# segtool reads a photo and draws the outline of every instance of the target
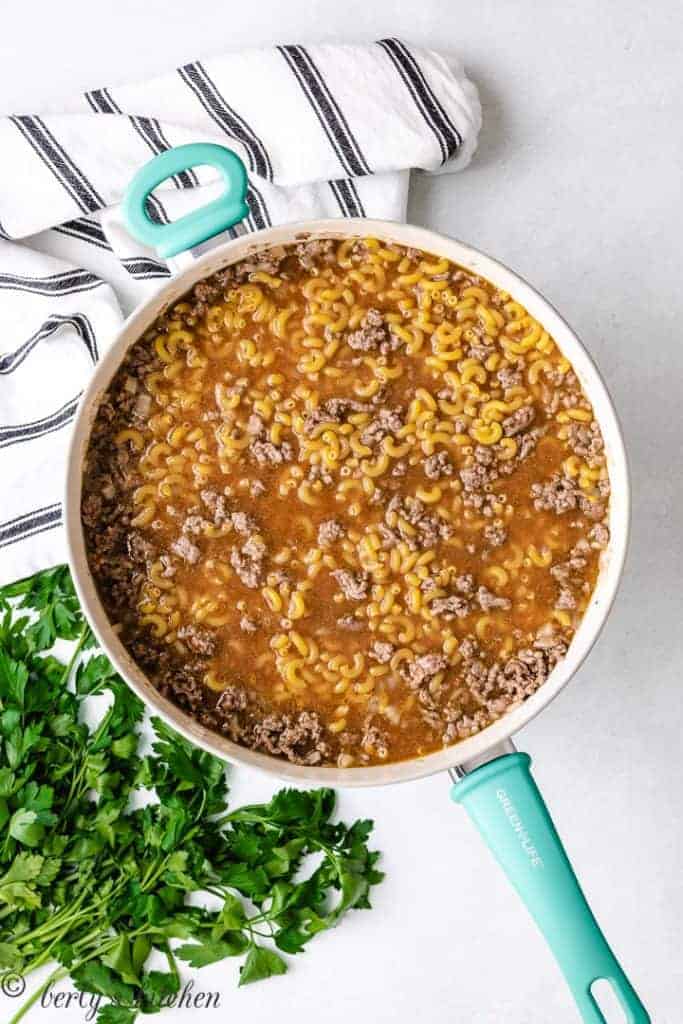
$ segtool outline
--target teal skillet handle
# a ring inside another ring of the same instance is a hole
[[[609,1024],[591,992],[591,985],[600,978],[611,983],[629,1024],[650,1024],[650,1017],[608,945],[586,901],[541,795],[530,772],[530,757],[524,753],[514,753],[499,757],[478,768],[453,786],[452,798],[463,805],[529,910],[547,941],[565,976],[585,1024]]]
[[[198,245],[243,220],[249,213],[246,198],[248,183],[246,170],[240,158],[224,147],[214,144],[198,143],[180,146],[163,152],[144,165],[132,180],[123,197],[122,206],[123,217],[129,232],[139,241],[155,249],[159,256],[167,258]],[[226,188],[217,199],[169,224],[159,224],[152,221],[147,213],[146,202],[153,190],[166,179],[185,170],[202,165],[209,165],[220,170]]]

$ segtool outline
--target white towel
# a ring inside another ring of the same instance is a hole
[[[131,276],[139,302],[170,272],[164,263],[133,240],[123,228],[117,203],[134,172],[154,154],[187,142],[214,141],[230,147],[244,160],[250,175],[248,227],[253,230],[295,220],[323,217],[365,216],[399,220],[405,219],[409,173],[415,168],[434,173],[457,170],[468,163],[476,146],[481,117],[477,93],[456,59],[387,38],[374,44],[287,46],[239,52],[183,66],[173,72],[136,85],[97,89],[40,116],[17,115],[0,119],[0,324],[0,584],[65,560],[60,507],[70,423],[93,364],[111,342],[123,316],[107,277],[118,261]],[[167,184],[153,206],[159,221],[172,220],[191,207],[203,204],[220,187],[209,169],[185,171]],[[59,252],[68,262],[45,254]]]

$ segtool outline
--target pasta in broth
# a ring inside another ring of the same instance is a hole
[[[609,484],[600,431],[572,368],[544,329],[512,297],[443,258],[370,238],[314,240],[261,253],[199,283],[132,347],[100,407],[91,438],[85,474],[83,514],[90,565],[106,608],[131,653],[159,689],[205,724],[245,745],[304,764],[360,765],[421,755],[473,734],[534,693],[564,653],[591,596],[608,536],[606,521]]]

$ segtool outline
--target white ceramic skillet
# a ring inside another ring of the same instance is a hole
[[[134,691],[151,709],[192,742],[223,759],[298,783],[338,786],[371,786],[407,781],[448,769],[455,783],[451,796],[465,807],[542,930],[565,975],[583,1019],[587,1024],[607,1024],[606,1010],[598,1001],[595,983],[603,979],[611,983],[628,1024],[646,1024],[650,1018],[606,942],[586,902],[529,769],[530,757],[516,752],[510,738],[552,700],[580,667],[599,635],[614,600],[626,553],[629,528],[629,478],[622,435],[612,402],[599,373],[575,333],[544,297],[506,266],[466,244],[412,225],[366,219],[326,220],[296,223],[243,235],[240,223],[246,215],[246,172],[235,154],[219,146],[191,145],[168,151],[147,164],[133,180],[124,200],[124,211],[131,233],[169,259],[175,275],[127,319],[116,340],[98,366],[80,404],[69,455],[65,510],[70,566],[80,600],[104,650]],[[573,366],[598,419],[605,442],[612,493],[609,518],[610,536],[593,597],[566,655],[536,694],[478,734],[432,754],[399,763],[346,769],[294,765],[238,745],[209,730],[162,697],[129,656],[107,618],[88,567],[80,512],[83,462],[98,405],[127,352],[162,311],[172,305],[197,282],[257,251],[307,238],[347,238],[351,236],[371,236],[445,257],[510,293],[545,327]],[[226,182],[221,198],[167,226],[149,220],[144,203],[151,191],[170,176],[188,167],[210,164],[218,169]]]

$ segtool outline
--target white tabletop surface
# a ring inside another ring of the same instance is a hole
[[[576,327],[608,380],[626,429],[635,485],[634,536],[624,584],[607,629],[589,661],[556,702],[518,740],[533,755],[538,778],[598,918],[658,1024],[679,1024],[683,999],[683,711],[681,663],[683,626],[682,465],[683,300],[681,186],[683,170],[683,14],[673,0],[647,6],[633,0],[573,0],[572,4],[452,0],[315,2],[271,0],[240,4],[214,0],[119,0],[115,3],[63,0],[57,4],[4,4],[0,22],[0,110],[37,113],[48,98],[140,77],[228,48],[273,42],[370,39],[390,34],[459,53],[481,90],[485,123],[478,155],[464,174],[413,181],[410,218],[494,253],[541,289]],[[374,817],[387,875],[371,913],[355,913],[335,932],[317,939],[286,977],[236,991],[234,964],[205,969],[195,980],[200,988],[221,991],[221,1008],[203,1011],[207,1024],[227,1020],[383,1024],[419,1019],[467,1024],[573,1024],[578,1018],[555,964],[530,920],[460,809],[450,803],[445,776],[423,782],[341,795],[342,814]],[[274,782],[234,772],[234,799],[268,797]],[[84,1019],[84,1010],[34,1009],[28,1021],[69,1024]],[[174,1010],[161,1019],[184,1024],[192,1011]]]

